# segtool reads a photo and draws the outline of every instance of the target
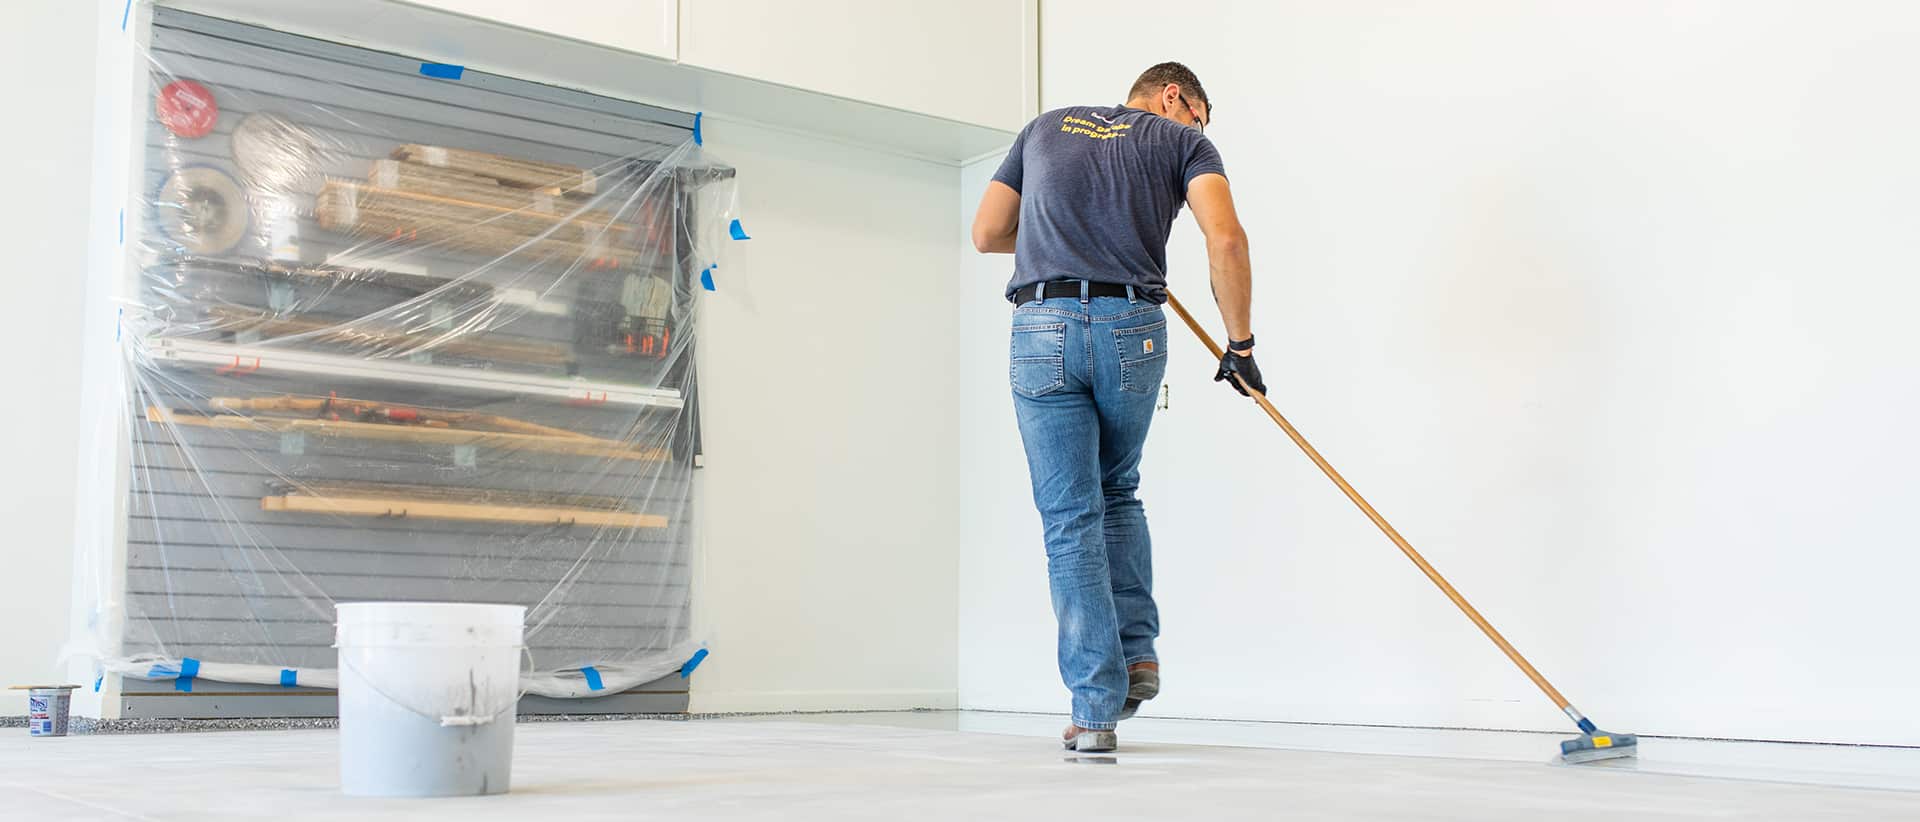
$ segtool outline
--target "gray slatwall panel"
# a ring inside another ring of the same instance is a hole
[[[321,572],[303,567],[288,570],[287,576],[298,576],[298,582],[318,584],[335,600],[377,601],[393,596],[429,595],[446,601],[461,601],[478,597],[517,602],[537,602],[555,588],[554,581],[518,579],[511,568],[503,567],[497,576],[491,562],[469,570],[470,576],[400,575],[382,564],[354,573]],[[263,568],[248,568],[252,563],[236,563],[236,569],[202,570],[129,566],[125,582],[129,593],[158,593],[209,590],[271,593],[278,588],[270,578],[280,575]],[[589,564],[580,568],[580,578],[566,584],[569,599],[588,601],[621,601],[635,586],[677,594],[687,584],[667,582],[668,574],[634,575],[627,579],[610,578]]]
[[[328,717],[337,714],[335,691],[197,680],[191,692],[177,691],[172,680],[150,681],[129,678],[122,681],[121,717],[125,719],[150,718],[216,718],[240,716],[303,717]],[[518,715],[679,713],[687,710],[687,681],[674,673],[622,693],[583,699],[557,699],[535,696],[521,698]]]
[[[297,100],[370,138],[441,133],[450,138],[442,145],[491,151],[507,147],[514,154],[597,169],[627,156],[657,156],[678,147],[687,136],[684,129],[632,120],[522,97],[510,98],[465,84],[371,69],[336,60],[306,57],[179,30],[157,29],[150,50],[161,77],[195,78],[242,101],[251,98],[260,109],[277,100]]]
[[[218,494],[225,496],[265,496],[279,493],[270,485],[344,476],[354,470],[394,471],[395,464],[313,454],[295,456],[266,452],[281,460],[270,460],[258,451],[194,446],[190,454],[192,467],[186,467],[190,456],[171,449],[153,449],[146,453],[138,480],[144,489],[154,493]],[[626,498],[642,497],[652,503],[645,509],[665,516],[673,512],[662,507],[666,503],[679,503],[685,493],[686,477],[670,474],[658,477],[584,472],[541,472],[532,469],[544,460],[513,459],[505,468],[495,463],[490,449],[480,449],[474,467],[451,465],[408,469],[407,474],[430,473],[433,483],[468,488],[505,489]],[[506,456],[525,456],[508,451]]]
[[[418,58],[345,46],[312,38],[170,9],[161,9],[156,12],[156,25],[267,47],[283,53],[336,59],[345,51],[351,51],[355,65],[390,69],[400,74],[412,76],[420,65]],[[637,121],[658,123],[690,129],[694,121],[693,114],[556,86],[547,85],[476,71],[467,71],[460,82],[464,85],[493,92],[507,97],[560,103],[587,111],[607,113]]]
[[[439,579],[466,573],[474,560],[467,556],[376,553],[352,550],[290,549],[275,545],[271,550],[303,574],[321,576],[366,574],[369,560],[375,560],[381,577]],[[232,546],[140,543],[129,545],[128,568],[146,570],[223,571],[234,566],[239,549]],[[663,580],[677,580],[675,587],[685,587],[683,565],[667,562],[613,562],[595,561],[583,568],[586,578],[597,584],[653,583]],[[487,569],[495,580],[524,582],[557,580],[575,569],[574,559],[541,559],[510,555],[487,561]]]
[[[595,541],[593,533],[573,533],[584,529],[539,529],[516,539],[493,530],[447,527],[431,531],[404,528],[393,522],[360,522],[281,524],[256,523],[241,525],[225,520],[133,516],[128,519],[129,552],[141,547],[167,551],[210,548],[233,550],[267,545],[282,552],[351,552],[398,561],[408,556],[473,558],[476,538],[496,537],[496,556],[509,556],[534,561],[571,561],[590,555],[597,564],[628,563],[685,567],[677,537],[670,529],[640,533],[616,544]],[[604,556],[615,549],[619,556]]]
[[[196,448],[245,447],[264,448],[274,443],[241,439],[278,436],[269,432],[154,423],[144,420],[145,405],[206,411],[204,399],[215,396],[244,397],[292,394],[315,398],[313,383],[295,376],[222,377],[169,371],[164,385],[157,374],[141,387],[146,391],[136,434],[140,441],[163,445],[170,444],[175,430],[182,444]],[[476,403],[408,387],[406,400],[393,402],[428,407],[456,408],[533,421],[602,438],[630,442],[647,442],[649,436],[628,436],[638,423],[640,433],[663,439],[673,419],[671,409],[654,410],[605,405],[573,406],[539,400]],[[390,454],[394,460],[440,465],[446,448],[400,442],[377,441],[340,437],[309,437],[308,453],[358,457]],[[636,460],[593,460],[584,465],[577,461],[568,464],[571,471],[642,473],[658,463]],[[341,380],[338,396],[385,401],[397,390],[390,384],[363,385]],[[541,460],[554,461],[566,456],[521,450],[502,453],[532,464]]]
[[[296,88],[246,92],[224,84],[220,88],[234,93],[220,98],[221,117],[210,134],[191,139],[178,138],[155,121],[148,124],[146,139],[149,150],[164,151],[206,162],[224,162],[231,157],[230,142],[233,131],[247,115],[264,112],[276,114],[319,136],[329,149],[318,169],[334,176],[365,179],[371,160],[388,158],[395,141],[390,135],[401,133],[421,135],[421,142],[459,147],[458,143],[473,143],[472,133],[452,128],[441,122],[333,107],[324,110],[275,108],[270,100]],[[645,128],[623,136],[605,136],[597,150],[552,145],[506,133],[488,135],[489,151],[527,156],[543,156],[552,161],[597,170],[606,182],[639,183],[644,177],[628,173],[628,165],[638,163],[643,170],[679,143],[661,139],[659,135],[675,135],[680,141],[685,138],[684,130]],[[173,74],[153,77],[153,90],[175,78],[195,79],[245,76],[246,68],[211,63],[204,72],[179,71],[169,62]],[[612,208],[621,201],[597,196],[593,200]],[[624,148],[632,153],[615,153]]]
[[[683,462],[619,461],[483,447],[463,466],[450,446],[306,436],[298,453],[282,453],[280,433],[153,424],[143,420],[146,404],[205,412],[209,396],[338,395],[397,404],[457,408],[520,418],[607,438],[668,444],[677,425],[674,411],[601,406],[580,407],[495,393],[268,374],[221,376],[199,369],[139,368],[127,558],[127,649],[237,663],[332,666],[332,602],[368,600],[501,602],[533,606],[529,641],[539,665],[620,659],[686,638],[691,469]],[[147,189],[156,193],[174,167],[209,164],[232,173],[231,133],[246,114],[266,110],[301,122],[339,145],[325,172],[355,180],[400,142],[446,145],[608,170],[621,182],[596,199],[602,208],[623,205],[648,165],[687,139],[688,115],[480,74],[452,83],[417,77],[417,63],[160,9],[156,13],[154,90],[174,77],[195,79],[213,89],[223,112],[213,135],[184,141],[149,121]],[[345,480],[620,497],[671,521],[663,529],[605,529],[346,517],[260,511],[270,483]],[[311,263],[342,251],[375,252],[435,275],[539,291],[558,302],[617,299],[620,272],[589,273],[527,259],[481,270],[485,256],[356,238],[322,230],[311,220],[310,197],[300,231],[302,258]],[[268,290],[263,279],[214,271],[160,267],[143,280],[152,301],[179,301],[176,321],[210,339],[232,339],[198,313],[205,305],[265,306]],[[401,290],[296,285],[291,316],[349,322],[411,298]],[[488,323],[489,337],[575,343],[574,318],[502,309],[513,320]],[[580,367],[592,378],[653,385],[666,364],[587,351]],[[551,373],[553,367],[499,363],[436,352],[434,364]],[[244,258],[263,249],[257,236],[235,251]],[[479,307],[471,298],[434,296],[452,306]],[[351,350],[310,342],[308,350]]]
[[[204,649],[222,647],[224,642],[250,646],[263,644],[288,648],[331,648],[336,637],[332,624],[304,620],[287,623],[264,622],[256,619],[232,621],[178,619],[156,623],[157,635],[163,643]],[[558,667],[569,663],[558,658],[560,650],[570,651],[631,648],[636,637],[633,629],[595,626],[552,625],[530,632],[530,639],[540,647],[543,667]],[[209,636],[221,639],[208,641]]]
[[[301,718],[336,716],[337,700],[332,692],[317,694],[262,692],[249,692],[231,695],[201,694],[197,685],[195,693],[144,692],[124,695],[120,702],[122,719],[221,719],[237,717]],[[683,684],[681,690],[669,692],[638,691],[586,699],[553,699],[535,696],[522,697],[518,713],[522,717],[545,715],[609,715],[682,714],[688,710],[689,696]]]
[[[128,595],[128,613],[157,614],[177,614],[182,618],[214,620],[243,620],[260,619],[278,622],[304,622],[331,623],[330,603],[321,602],[322,610],[315,610],[314,603],[287,596],[240,597],[228,595],[179,593],[142,593]],[[617,624],[640,630],[685,616],[685,609],[671,605],[581,603],[554,610],[559,621],[568,624],[587,624],[600,627]],[[527,604],[499,599],[481,598],[472,601],[506,604]],[[444,601],[429,596],[387,601]]]

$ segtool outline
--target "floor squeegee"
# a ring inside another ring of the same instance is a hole
[[[1241,385],[1259,406],[1309,458],[1460,610],[1574,722],[1581,732],[1581,736],[1560,742],[1561,759],[1570,764],[1637,756],[1637,739],[1635,735],[1609,733],[1601,730],[1577,709],[1542,675],[1403,537],[1341,475],[1260,392]],[[1175,297],[1169,292],[1168,303],[1207,348],[1216,363],[1225,353]]]

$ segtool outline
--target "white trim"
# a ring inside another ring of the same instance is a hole
[[[691,681],[688,713],[756,713],[761,712],[906,710],[923,709],[952,710],[957,708],[957,692],[950,690],[737,690],[705,691],[700,684],[700,678],[697,674]]]

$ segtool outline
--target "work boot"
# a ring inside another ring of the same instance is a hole
[[[1112,730],[1092,730],[1070,724],[1063,733],[1063,745],[1067,750],[1086,753],[1101,753],[1114,751],[1117,747],[1117,733]]]
[[[1133,718],[1142,702],[1156,697],[1159,690],[1158,662],[1142,661],[1128,667],[1129,686],[1126,700],[1120,713],[1120,719]]]

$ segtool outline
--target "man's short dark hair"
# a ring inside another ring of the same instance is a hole
[[[1178,85],[1189,101],[1197,103],[1204,108],[1210,120],[1212,107],[1206,93],[1194,73],[1183,64],[1176,62],[1164,62],[1148,68],[1135,82],[1129,94],[1129,99],[1157,94],[1168,84]]]

